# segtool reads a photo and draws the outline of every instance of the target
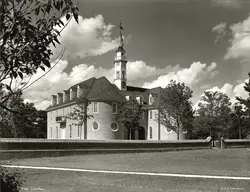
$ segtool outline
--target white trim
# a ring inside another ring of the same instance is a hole
[[[100,127],[99,123],[97,121],[93,121],[92,126],[93,131],[98,131]],[[95,130],[93,127],[93,123],[96,122],[98,126],[99,127]]]
[[[99,102],[94,102],[93,103],[92,107],[93,113],[100,113],[99,112]],[[95,112],[94,109],[94,104],[96,103],[97,105],[96,107],[97,111]]]
[[[116,174],[131,175],[141,175],[154,176],[173,177],[191,178],[195,178],[214,179],[219,179],[238,180],[250,180],[250,177],[234,176],[225,176],[201,175],[183,174],[165,173],[161,173],[143,172],[123,171],[102,170],[80,169],[73,168],[53,167],[44,167],[32,166],[12,165],[1,165],[2,167],[11,168],[31,169],[46,170],[65,171],[81,172],[100,173]]]
[[[119,130],[119,126],[117,122],[114,122],[112,123],[111,124],[111,129],[113,132],[117,132]],[[112,124],[115,123],[117,125],[117,129],[115,130],[112,129]]]
[[[117,114],[118,112],[118,104],[116,102],[112,102],[112,112],[113,114]],[[117,105],[116,106],[116,112],[113,111],[113,104]]]
[[[167,128],[168,127],[165,127],[165,131],[168,133],[172,133],[173,132],[172,128],[171,131],[168,131]]]
[[[186,131],[182,131],[183,134],[186,134],[188,132],[186,128]]]

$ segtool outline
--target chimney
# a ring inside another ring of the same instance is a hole
[[[61,93],[57,93],[57,104],[58,104],[62,103],[63,99],[63,94]]]
[[[52,95],[52,104],[53,106],[57,104],[57,95]]]
[[[74,99],[76,96],[76,92],[77,92],[76,88],[71,88],[70,91],[70,100]]]
[[[69,90],[64,90],[63,93],[63,102],[68,101],[69,100],[70,92]]]

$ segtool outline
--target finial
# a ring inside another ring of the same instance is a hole
[[[120,26],[119,24],[120,32],[120,44],[123,48],[124,43],[123,40],[122,32],[123,28],[121,20],[120,22]]]

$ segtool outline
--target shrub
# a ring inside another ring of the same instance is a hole
[[[10,172],[5,168],[1,167],[0,170],[1,187],[1,191],[6,192],[19,192],[19,189],[20,191],[22,185],[25,181],[26,180],[22,179],[22,173],[16,170],[12,171],[14,172]]]

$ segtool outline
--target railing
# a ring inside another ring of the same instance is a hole
[[[66,122],[66,118],[63,116],[57,116],[56,118],[56,122],[60,123],[65,122]]]

